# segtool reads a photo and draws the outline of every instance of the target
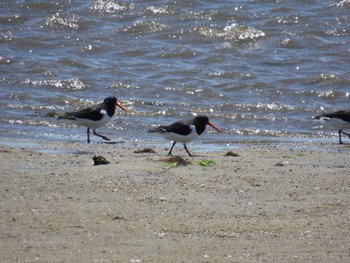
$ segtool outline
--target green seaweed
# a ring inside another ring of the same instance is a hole
[[[201,161],[197,161],[191,162],[194,164],[207,167],[210,166],[211,166],[215,163],[214,162],[213,160],[199,160]]]
[[[168,167],[175,167],[179,164],[176,162],[167,162],[163,164],[163,166]]]

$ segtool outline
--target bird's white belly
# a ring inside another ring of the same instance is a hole
[[[87,119],[77,118],[75,119],[75,123],[79,125],[88,127],[94,129],[98,128],[106,124],[110,121],[111,117],[110,117],[106,114],[101,120],[97,121],[95,121]]]
[[[166,140],[174,141],[184,143],[188,142],[197,138],[198,136],[198,135],[195,130],[191,130],[193,131],[188,135],[181,135],[176,133],[170,132],[162,134]]]

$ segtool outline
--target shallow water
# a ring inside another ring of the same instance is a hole
[[[130,110],[128,114],[117,109],[115,117],[107,126],[99,129],[102,134],[121,141],[155,140],[163,142],[162,138],[146,132],[153,125],[164,124],[202,114],[208,115],[212,123],[224,130],[220,135],[208,127],[206,135],[200,137],[199,142],[211,145],[228,145],[248,141],[296,141],[329,140],[337,142],[337,134],[335,129],[313,120],[312,116],[320,112],[349,108],[350,94],[349,66],[350,62],[350,1],[196,1],[41,1],[1,1],[0,6],[0,62],[1,108],[0,133],[3,138],[21,138],[81,142],[86,141],[86,130],[66,121],[58,121],[54,118],[42,117],[50,111],[64,112],[83,108],[112,95],[118,97],[120,102]],[[92,137],[93,143],[101,140],[96,137]]]

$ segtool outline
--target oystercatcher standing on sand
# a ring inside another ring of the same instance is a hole
[[[93,134],[100,137],[105,140],[111,140],[108,138],[100,134],[96,133],[96,129],[108,123],[111,119],[115,112],[116,106],[120,107],[122,110],[127,111],[123,106],[118,103],[116,97],[111,96],[104,99],[104,100],[101,104],[95,105],[79,111],[75,112],[70,112],[66,113],[62,116],[59,116],[58,119],[66,119],[74,121],[78,125],[87,127],[87,143],[90,143],[90,129],[93,129]]]
[[[193,156],[190,153],[187,148],[186,143],[197,138],[201,134],[205,131],[207,124],[216,130],[216,131],[221,132],[221,130],[214,126],[209,120],[207,116],[198,116],[193,119],[186,121],[182,121],[176,122],[168,126],[160,126],[149,130],[149,132],[162,134],[167,140],[174,141],[169,152],[168,151],[168,156],[172,156],[172,151],[176,143],[179,142],[183,143],[185,149],[189,156]]]
[[[330,122],[331,123],[340,130],[338,130],[339,138],[339,144],[343,144],[342,140],[341,139],[341,134],[345,134],[346,135],[350,138],[350,133],[347,133],[342,130],[345,129],[350,129],[350,110],[342,110],[338,111],[329,113],[324,113],[316,116],[313,118]]]

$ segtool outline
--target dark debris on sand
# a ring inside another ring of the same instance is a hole
[[[180,156],[173,156],[160,160],[166,163],[175,163],[177,167],[178,166],[185,166],[191,164],[191,162],[186,160]]]
[[[239,156],[238,153],[235,153],[231,151],[227,152],[223,155],[225,156],[239,157],[237,156]]]
[[[145,148],[143,149],[134,151],[134,153],[156,153],[153,149],[149,148]]]
[[[105,157],[101,156],[95,156],[92,158],[94,162],[93,166],[94,164],[94,166],[97,165],[105,165],[110,163]]]

